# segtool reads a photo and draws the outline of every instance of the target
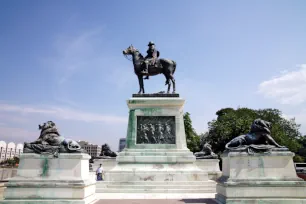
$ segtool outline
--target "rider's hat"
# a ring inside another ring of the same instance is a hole
[[[153,41],[150,41],[148,45],[148,46],[153,45],[155,45]]]

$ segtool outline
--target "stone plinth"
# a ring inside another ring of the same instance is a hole
[[[196,159],[192,152],[187,148],[183,116],[183,107],[185,100],[176,95],[172,97],[158,97],[155,93],[154,96],[147,95],[143,97],[136,96],[127,101],[129,109],[129,118],[125,149],[119,153],[116,159],[117,163],[116,166],[105,174],[106,182],[98,182],[97,188],[97,192],[113,192],[128,193],[139,192],[170,193],[192,192],[196,193],[215,192],[215,182],[208,179],[208,173],[199,168],[195,163]]]
[[[267,203],[271,204],[276,202],[277,204],[290,203],[297,204],[306,203],[306,182],[297,177],[293,162],[294,153],[286,151],[287,152],[279,152],[273,151],[269,153],[259,153],[252,155],[242,152],[235,152],[225,153],[222,157],[222,164],[223,172],[222,176],[218,181],[216,199],[221,203],[248,203],[252,204]]]
[[[222,172],[220,171],[219,160],[220,159],[196,159],[196,164],[199,168],[208,173],[208,178],[212,180],[216,180],[220,177],[222,176]]]
[[[20,163],[17,171],[17,175],[9,180],[9,182],[5,184],[7,188],[5,190],[4,196],[5,200],[0,201],[0,203],[16,203],[20,204],[31,203],[48,203],[52,204],[61,203],[70,203],[83,204],[92,203],[95,199],[95,180],[89,175],[89,161],[90,157],[88,154],[80,153],[71,153],[73,154],[63,153],[59,154],[58,158],[48,155],[42,155],[31,153],[21,154]]]

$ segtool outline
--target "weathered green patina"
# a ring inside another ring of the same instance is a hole
[[[265,176],[264,165],[265,167],[264,162],[264,160],[261,156],[259,157],[258,158],[259,161],[258,162],[259,170],[260,168],[259,175],[260,177],[264,177]]]
[[[135,142],[135,138],[133,138],[133,135],[135,135],[136,130],[134,129],[135,125],[135,110],[133,109],[132,108],[129,112],[128,130],[127,133],[126,144],[127,148],[132,148],[130,147],[134,146]]]
[[[42,172],[41,176],[44,177],[46,177],[48,174],[49,166],[49,162],[47,157],[44,157],[42,163]]]

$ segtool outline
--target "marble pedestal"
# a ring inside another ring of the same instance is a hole
[[[116,166],[105,174],[106,181],[97,183],[97,193],[107,192],[126,193],[145,193],[149,192],[154,193],[179,193],[183,192],[188,193],[208,193],[215,192],[215,182],[208,179],[208,173],[198,167],[195,163],[196,159],[192,152],[187,148],[183,116],[183,107],[185,100],[178,97],[135,97],[127,101],[129,109],[129,120],[126,141],[126,148],[118,154],[116,159],[117,163]],[[150,143],[140,139],[146,136],[140,130],[140,117],[145,117],[149,125],[156,127],[153,131],[151,128],[151,137],[149,132],[147,136],[150,141]],[[160,141],[161,135],[158,131],[163,132],[163,138],[167,137],[166,127],[168,118],[171,124],[171,131],[174,139],[169,142]],[[162,130],[158,129],[157,122],[161,122]],[[153,134],[156,140],[153,140]]]
[[[64,204],[68,203],[79,204],[87,204],[95,201],[95,185],[96,181],[89,175],[89,161],[90,157],[88,154],[80,153],[72,153],[74,154],[63,153],[59,154],[58,158],[53,158],[53,156],[30,153],[21,154],[20,163],[17,171],[17,175],[9,180],[9,182],[5,184],[6,188],[4,194],[4,200],[0,201],[0,204],[42,204]]]
[[[222,176],[222,172],[220,171],[219,160],[220,159],[196,159],[196,164],[199,168],[208,173],[208,178],[212,180],[216,180],[220,177]]]
[[[277,204],[302,204],[306,203],[306,182],[297,177],[293,162],[294,153],[288,151],[286,152],[279,152],[273,151],[269,153],[261,153],[253,155],[248,155],[247,153],[239,152],[235,152],[225,153],[222,157],[223,176],[219,180],[217,186],[217,191],[216,200],[220,203],[225,203],[236,204],[240,203],[253,204]]]

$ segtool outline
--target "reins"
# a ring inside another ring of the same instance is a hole
[[[132,61],[132,56],[130,59],[127,54],[124,54],[124,56],[127,60]]]

